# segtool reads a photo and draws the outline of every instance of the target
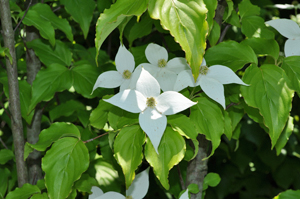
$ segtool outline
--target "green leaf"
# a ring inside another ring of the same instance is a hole
[[[224,117],[222,113],[222,111],[219,105],[206,97],[201,97],[199,98],[195,98],[194,101],[198,103],[197,104],[191,107],[191,111],[190,118],[191,120],[194,124],[196,128],[197,132],[198,132],[206,136],[206,139],[211,141],[212,143],[212,150],[210,156],[214,153],[215,149],[219,146],[221,140],[221,136],[224,132]]]
[[[34,10],[28,10],[28,11],[24,18],[22,22],[23,23],[28,26],[33,26],[39,30],[41,36],[46,39],[50,41],[49,42],[53,47],[55,44],[55,34],[54,29],[50,22],[46,20],[42,17],[39,14],[39,13]],[[22,18],[25,12],[25,11],[19,14],[20,19],[21,18]]]
[[[197,139],[198,133],[195,129],[193,122],[191,122],[190,118],[182,114],[175,114],[177,115],[172,115],[168,116],[167,121],[172,127],[173,130],[178,132],[182,135],[189,139]]]
[[[221,30],[219,25],[214,19],[213,23],[214,21],[212,29],[208,37],[209,42],[210,46],[215,46],[217,43],[220,37]]]
[[[26,80],[23,80],[19,81],[19,88],[20,98],[21,114],[23,118],[24,118],[27,123],[27,124],[31,124],[31,123],[34,113],[33,111],[28,114],[29,110],[30,112],[29,108],[31,101],[31,86]]]
[[[241,43],[241,44],[250,46],[258,56],[271,56],[275,61],[278,59],[279,55],[279,46],[277,42],[273,39],[254,38],[248,38],[250,39],[243,40]]]
[[[75,125],[61,122],[59,123],[53,123],[49,128],[42,130],[39,136],[39,141],[35,144],[27,144],[30,146],[35,149],[39,151],[44,151],[54,142],[55,142],[60,139],[66,137],[74,137],[80,139],[81,139],[80,133],[78,129]]]
[[[246,69],[243,79],[245,83],[251,86],[240,88],[245,101],[248,105],[259,109],[260,113],[264,119],[264,123],[269,129],[269,133],[272,143],[272,147],[274,147],[282,131],[289,116],[289,113],[291,109],[291,104],[293,95],[293,91],[288,88],[286,81],[286,76],[283,70],[275,65],[264,65],[259,68],[255,65],[251,65],[250,67]]]
[[[31,147],[30,143],[26,142],[24,146],[24,162],[26,160],[30,153],[34,151],[34,148]]]
[[[142,162],[143,156],[143,145],[145,142],[145,135],[141,128],[137,125],[133,125],[133,126],[123,128],[119,133],[116,138],[114,144],[114,149],[115,157],[118,162],[122,168],[125,178],[126,190],[130,186],[135,177],[135,171]]]
[[[193,183],[189,185],[188,186],[188,191],[192,193],[197,194],[200,190],[199,191],[199,186],[197,184]]]
[[[116,169],[112,164],[108,162],[101,156],[99,158],[92,162],[90,167],[89,170],[88,170],[91,176],[95,176],[95,178],[99,184],[101,189],[104,191],[102,192],[112,191],[121,192],[121,188],[123,191],[124,185],[124,180],[123,183],[120,179],[120,175],[119,177],[118,172]]]
[[[83,174],[79,180],[75,182],[74,187],[76,189],[81,192],[85,192],[90,194],[92,193],[91,190],[92,186],[98,186],[98,184],[95,178],[92,177],[87,174]]]
[[[91,94],[93,89],[93,87],[100,73],[100,68],[98,68],[89,64],[84,63],[80,62],[77,62],[73,68],[71,69],[73,80],[73,86],[76,92],[80,94],[86,98],[93,98],[99,95],[99,93],[104,92],[102,91],[106,92],[106,90],[101,88],[99,88],[93,92],[92,96]]]
[[[283,59],[282,69],[284,69],[288,77],[291,82],[292,89],[294,89],[298,94],[300,97],[300,66],[299,68],[300,57],[298,56],[291,56]]]
[[[279,194],[279,195],[274,197],[274,199],[296,199],[300,198],[300,190],[288,190],[286,191]]]
[[[38,194],[34,194],[30,199],[49,199],[47,193],[41,193],[43,194],[39,193]]]
[[[108,113],[108,111],[114,106],[102,100],[100,100],[98,105],[96,109],[94,109],[90,115],[90,125],[98,129],[102,129],[105,125],[107,121]]]
[[[292,133],[294,129],[294,124],[293,120],[294,118],[290,116],[289,117],[289,118],[284,129],[279,138],[275,146],[276,152],[277,152],[277,156],[279,156],[281,152],[281,149],[284,148],[284,147],[288,141],[290,136]]]
[[[196,80],[199,74],[199,66],[201,65],[206,46],[206,36],[208,32],[208,23],[206,22],[207,10],[203,0],[191,0],[173,1],[157,0],[155,1],[150,1],[148,10],[151,17],[155,19],[159,19],[164,29],[170,30],[170,34],[175,38],[175,41],[179,43],[186,54],[186,58],[191,67],[194,78]]]
[[[249,17],[245,17],[242,19],[242,23],[241,30],[244,35],[250,38],[253,37],[254,34],[259,31],[263,28],[266,27],[264,23],[265,22],[263,18],[256,16],[247,16]]]
[[[114,106],[109,110],[108,117],[108,121],[111,127],[115,130],[121,129],[122,127],[131,125],[135,123],[138,123],[138,114],[128,112],[124,110],[119,108],[119,107]]]
[[[213,187],[217,186],[220,183],[221,179],[219,175],[220,174],[214,173],[210,172],[212,173],[208,173],[205,177],[203,183],[209,186]]]
[[[1,177],[0,180],[0,198],[3,199],[5,195],[5,194],[7,191],[9,180],[10,176],[11,178],[11,172],[7,169],[9,168],[0,168]]]
[[[243,18],[248,16],[259,15],[260,13],[260,8],[257,6],[253,5],[250,1],[251,0],[244,0],[238,5],[240,16],[243,20]]]
[[[170,169],[175,165],[176,165],[183,159],[185,151],[186,145],[185,147],[185,142],[181,135],[177,132],[171,129],[173,128],[167,127],[162,138],[158,149],[159,155],[156,152],[149,138],[146,139],[145,152],[144,152],[146,160],[153,168],[155,174],[165,189],[169,190],[169,184],[168,177]]]
[[[230,24],[239,28],[241,27],[240,20],[240,19],[236,11],[234,10],[232,10],[232,12],[230,16],[225,21]],[[225,13],[227,12],[225,9],[224,16],[228,15]]]
[[[8,48],[0,47],[0,55],[4,57],[5,56],[9,58],[10,64],[12,64],[13,60],[9,50]]]
[[[234,7],[233,8],[234,5],[232,1],[233,0],[226,0],[226,2],[228,6],[227,5],[228,11],[227,9],[226,16],[224,13],[223,20],[225,21],[231,16],[232,12]]]
[[[69,89],[72,85],[72,78],[71,73],[68,68],[58,64],[52,64],[52,65],[45,69],[41,69],[37,74],[35,80],[33,81],[32,88],[32,96],[31,103],[28,110],[31,111],[39,102],[44,101],[48,101],[52,99],[55,93],[56,92],[60,92],[64,90]]]
[[[42,160],[42,168],[45,173],[45,183],[48,191],[49,199],[64,199],[71,193],[72,189],[73,183],[80,178],[81,174],[88,168],[89,164],[89,155],[88,150],[82,141],[75,138],[70,137],[66,137],[59,140],[54,143],[51,148],[47,152]]]
[[[224,110],[223,112],[224,114],[224,125],[225,123],[224,129],[224,133],[229,140],[231,139],[233,130],[232,126],[232,122],[228,112]]]
[[[29,198],[34,194],[39,193],[41,192],[39,188],[35,185],[33,185],[26,183],[21,188],[17,188],[13,191],[9,192],[6,198],[7,199],[25,199]]]
[[[34,40],[26,43],[28,48],[32,48],[35,52],[35,53],[39,58],[46,66],[50,66],[52,64],[58,64],[66,66],[70,66],[72,58],[72,56],[71,52],[66,45],[62,42],[58,40],[57,39],[56,44],[54,50],[52,47],[45,43],[40,39],[36,39]]]
[[[141,64],[142,63],[147,63],[148,61],[145,55],[145,50],[148,45],[149,44],[145,45],[144,45],[136,47],[131,47],[130,50],[132,53],[134,57],[135,63],[137,65]]]
[[[230,68],[234,71],[236,71],[242,68],[245,64],[250,63],[256,63],[257,65],[258,61],[255,53],[251,48],[251,47],[243,45],[234,41],[225,41],[227,42],[222,42],[217,45],[212,47],[206,51],[205,58],[208,65],[215,65],[217,64],[226,66]]]
[[[97,52],[97,56],[98,56],[100,48],[102,44],[109,34],[127,17],[125,16],[130,16],[132,15],[139,16],[143,14],[146,10],[148,5],[148,0],[138,0],[140,1],[132,0],[121,0],[123,1],[118,1],[112,5],[109,9],[104,10],[104,11],[100,16],[98,19],[96,26],[96,35],[95,44]]]
[[[132,28],[130,29],[128,37],[129,45],[130,46],[132,46],[133,41],[137,39],[147,35],[151,33],[152,29],[153,21],[148,14],[144,16],[143,15],[140,21],[134,24]]]
[[[3,149],[1,150],[0,151],[0,164],[3,165],[7,162],[15,157],[13,152],[11,150],[7,149]]]
[[[208,11],[207,13],[207,17],[206,21],[207,21],[209,27],[209,31],[211,30],[214,24],[215,11],[217,7],[218,3],[218,1],[216,0],[204,0],[204,2]]]
[[[94,1],[92,0],[60,0],[60,3],[64,5],[66,10],[80,26],[83,32],[85,40],[87,37],[87,35],[89,31],[91,20],[92,22],[93,12],[94,10],[96,5]]]
[[[53,13],[55,12],[53,12],[48,4],[37,3],[31,7],[31,10],[33,10],[37,12],[41,18],[45,20],[50,22],[54,28],[59,29],[66,34],[67,38],[71,41],[73,41],[73,36],[71,27],[68,21],[65,19],[60,18]]]
[[[76,111],[84,110],[86,109],[84,105],[78,101],[74,100],[70,100],[57,106],[49,111],[49,115],[52,122],[53,121],[60,117],[64,116],[67,117],[71,115]]]

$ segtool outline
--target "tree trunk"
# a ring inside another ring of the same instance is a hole
[[[29,179],[29,183],[36,184],[37,180],[38,180],[43,178],[42,174],[41,163],[41,153],[35,150],[28,155],[27,162]],[[27,124],[27,140],[30,144],[34,144],[38,142],[41,129],[42,110],[38,105],[34,110],[35,112],[31,124]],[[31,86],[37,74],[41,67],[41,63],[38,57],[34,53],[33,49],[27,49],[26,54],[27,76],[27,81]],[[26,42],[28,42],[39,38],[38,30],[31,26],[26,28]],[[38,0],[32,0],[32,5],[36,4]],[[26,5],[27,3],[27,7],[29,3],[27,0]]]
[[[11,13],[10,14],[9,0],[0,0],[0,9],[1,15],[2,33],[4,42],[4,46],[9,49],[10,54],[13,60],[12,65],[6,56],[6,66],[8,79],[9,93],[9,109],[11,113],[11,122],[13,138],[14,145],[17,170],[18,178],[18,186],[21,187],[28,181],[27,179],[28,177],[26,165],[24,159],[24,142],[23,127],[21,115],[20,103],[19,94],[18,75],[15,48],[14,32],[12,28]]]

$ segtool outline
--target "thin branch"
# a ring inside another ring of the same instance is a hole
[[[185,190],[186,188],[185,183],[182,176],[179,165],[175,166],[177,167],[178,175],[179,173],[180,182],[182,190]]]
[[[21,19],[15,28],[14,31],[15,32],[18,28],[25,17],[32,3],[32,0],[30,0],[30,1],[26,10],[25,11],[25,12]]]
[[[231,26],[231,24],[227,24],[223,30],[220,36],[218,43],[222,42],[223,41],[225,36],[227,32]]]
[[[59,6],[57,8],[53,9],[53,12],[55,12],[61,9],[63,7]]]
[[[8,148],[4,142],[3,141],[1,137],[0,136],[0,141],[3,146],[7,149],[8,149]]]
[[[230,108],[232,106],[239,105],[239,103],[235,103],[231,102],[230,104],[226,106],[226,110]]]
[[[108,134],[108,132],[105,133],[91,139],[84,141],[82,142],[85,143],[86,143],[94,141],[96,139]]]

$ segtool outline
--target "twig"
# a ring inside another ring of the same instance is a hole
[[[24,15],[23,16],[15,28],[14,31],[15,32],[18,28],[25,17],[32,3],[32,0],[30,0],[30,1],[26,10],[25,11]]]
[[[239,105],[239,103],[235,103],[231,102],[230,104],[226,106],[226,110],[230,108],[232,106]]]
[[[180,182],[182,190],[185,190],[186,189],[184,181],[181,173],[179,165],[176,166],[177,168],[180,180]]]
[[[82,142],[85,143],[86,143],[94,141],[96,139],[108,134],[108,132],[105,133],[100,135],[94,138],[84,141]]]
[[[53,12],[55,12],[61,9],[61,6],[56,7],[58,8],[53,9]]]
[[[227,24],[221,34],[218,42],[219,43],[223,41],[225,36],[227,32],[231,26],[231,24]]]
[[[1,137],[0,136],[0,141],[5,148],[8,149],[8,148],[4,142],[3,141]]]

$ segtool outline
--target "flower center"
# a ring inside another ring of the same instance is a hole
[[[126,196],[126,199],[133,199],[133,197],[131,196]]]
[[[165,59],[161,59],[159,60],[158,61],[158,67],[163,68],[166,66],[167,62]]]
[[[208,71],[209,70],[207,66],[200,66],[199,72],[201,73],[199,74],[206,75]]]
[[[153,108],[156,106],[156,102],[155,98],[151,97],[149,97],[148,99],[147,97],[147,102],[146,103],[148,107]]]
[[[133,74],[128,70],[124,70],[122,77],[125,79],[130,79],[131,78],[131,74]]]

